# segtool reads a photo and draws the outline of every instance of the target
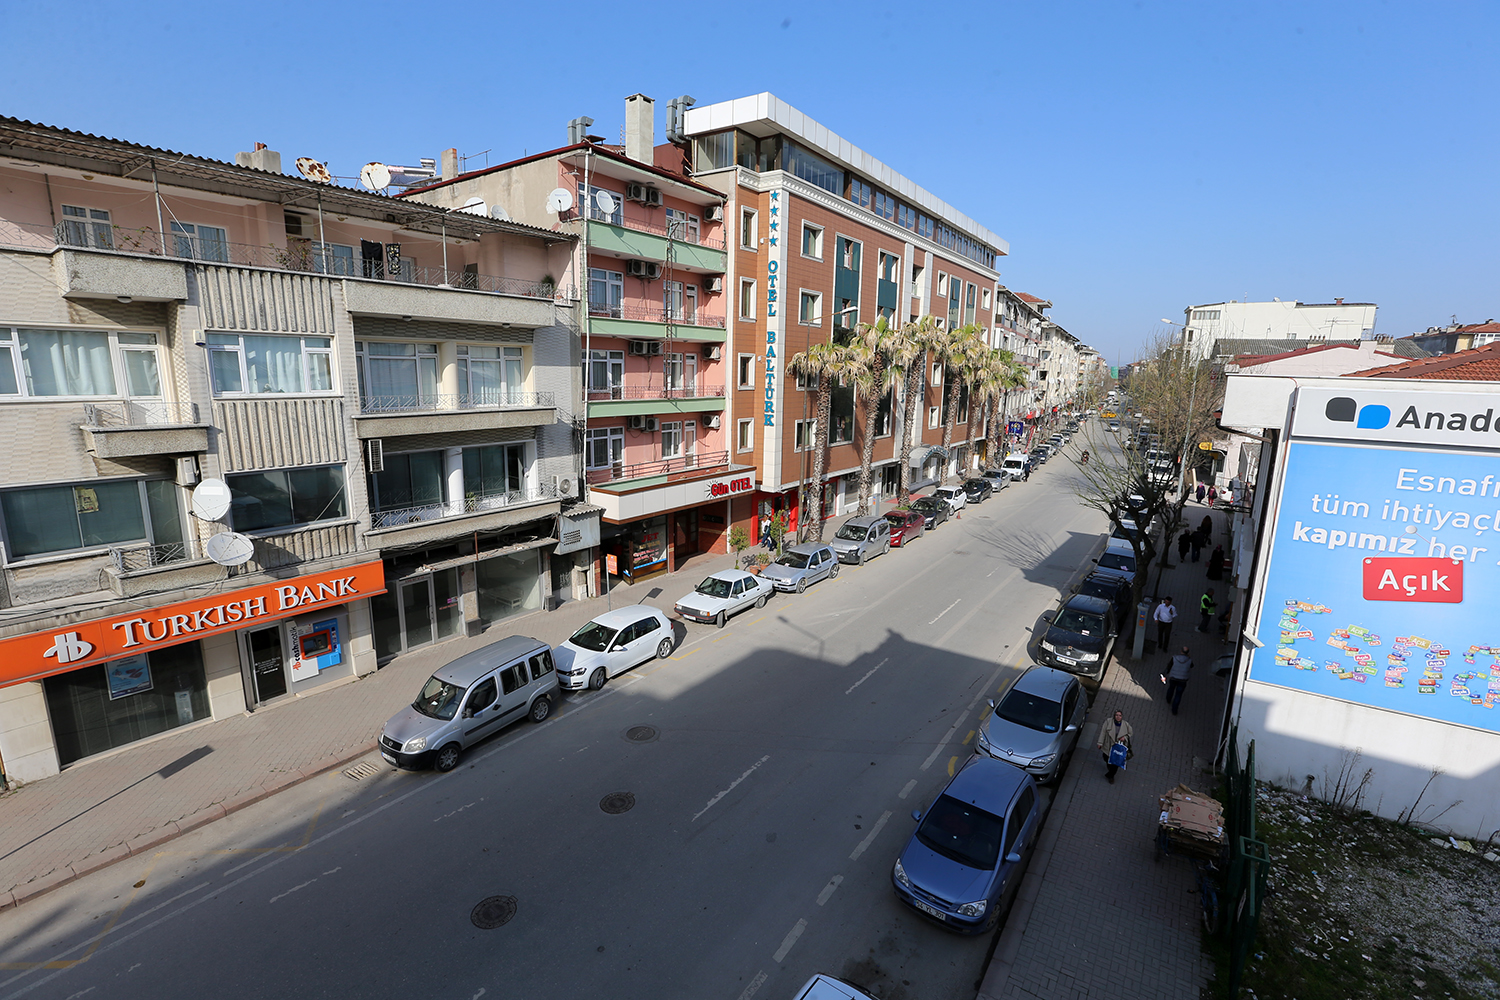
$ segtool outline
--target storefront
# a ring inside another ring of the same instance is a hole
[[[674,571],[681,560],[700,552],[726,552],[731,500],[754,493],[754,478],[749,469],[659,485],[619,489],[597,486],[590,489],[590,500],[602,510],[600,545],[606,570],[618,580],[630,583],[664,572]]]

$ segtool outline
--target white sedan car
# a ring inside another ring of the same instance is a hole
[[[564,689],[577,690],[587,686],[595,691],[601,689],[609,678],[654,658],[667,659],[675,647],[675,634],[671,619],[659,609],[644,605],[634,605],[606,612],[583,626],[569,640],[552,650],[559,682]]]
[[[960,486],[942,486],[935,489],[932,495],[946,502],[952,514],[967,506],[968,500],[966,491]]]
[[[692,592],[675,603],[675,612],[685,618],[723,628],[729,616],[752,607],[763,607],[774,589],[770,581],[740,570],[725,570],[705,578]]]

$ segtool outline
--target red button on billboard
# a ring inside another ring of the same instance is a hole
[[[1365,558],[1363,562],[1363,595],[1366,600],[1383,601],[1460,603],[1463,599],[1463,561],[1445,558]]]

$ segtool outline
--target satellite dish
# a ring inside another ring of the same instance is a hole
[[[507,211],[501,205],[493,205],[489,207],[488,213],[491,218],[501,221],[513,221]]]
[[[254,543],[248,536],[234,532],[223,532],[210,537],[204,544],[205,553],[211,561],[224,566],[238,566],[247,562],[254,556]]]
[[[380,162],[367,163],[361,170],[360,181],[363,186],[372,191],[382,190],[388,187],[392,180],[390,168]]]
[[[599,210],[606,215],[612,215],[616,207],[616,202],[614,196],[608,191],[601,190],[595,193],[595,201]]]
[[[321,183],[332,183],[332,177],[326,166],[322,163],[310,157],[299,157],[295,162],[296,169],[304,177],[310,180]]]
[[[560,214],[572,208],[573,204],[573,195],[565,188],[556,188],[547,196],[546,211]]]
[[[471,197],[457,211],[483,216],[488,215],[488,207],[484,199],[477,197]]]
[[[233,497],[225,481],[207,477],[193,491],[190,504],[192,513],[201,520],[210,521],[218,521],[228,512]]]

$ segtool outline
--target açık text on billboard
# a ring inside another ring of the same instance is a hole
[[[1258,636],[1267,645],[1253,654],[1251,676],[1255,680],[1385,709],[1500,732],[1500,553],[1500,454],[1290,442],[1268,567]]]

